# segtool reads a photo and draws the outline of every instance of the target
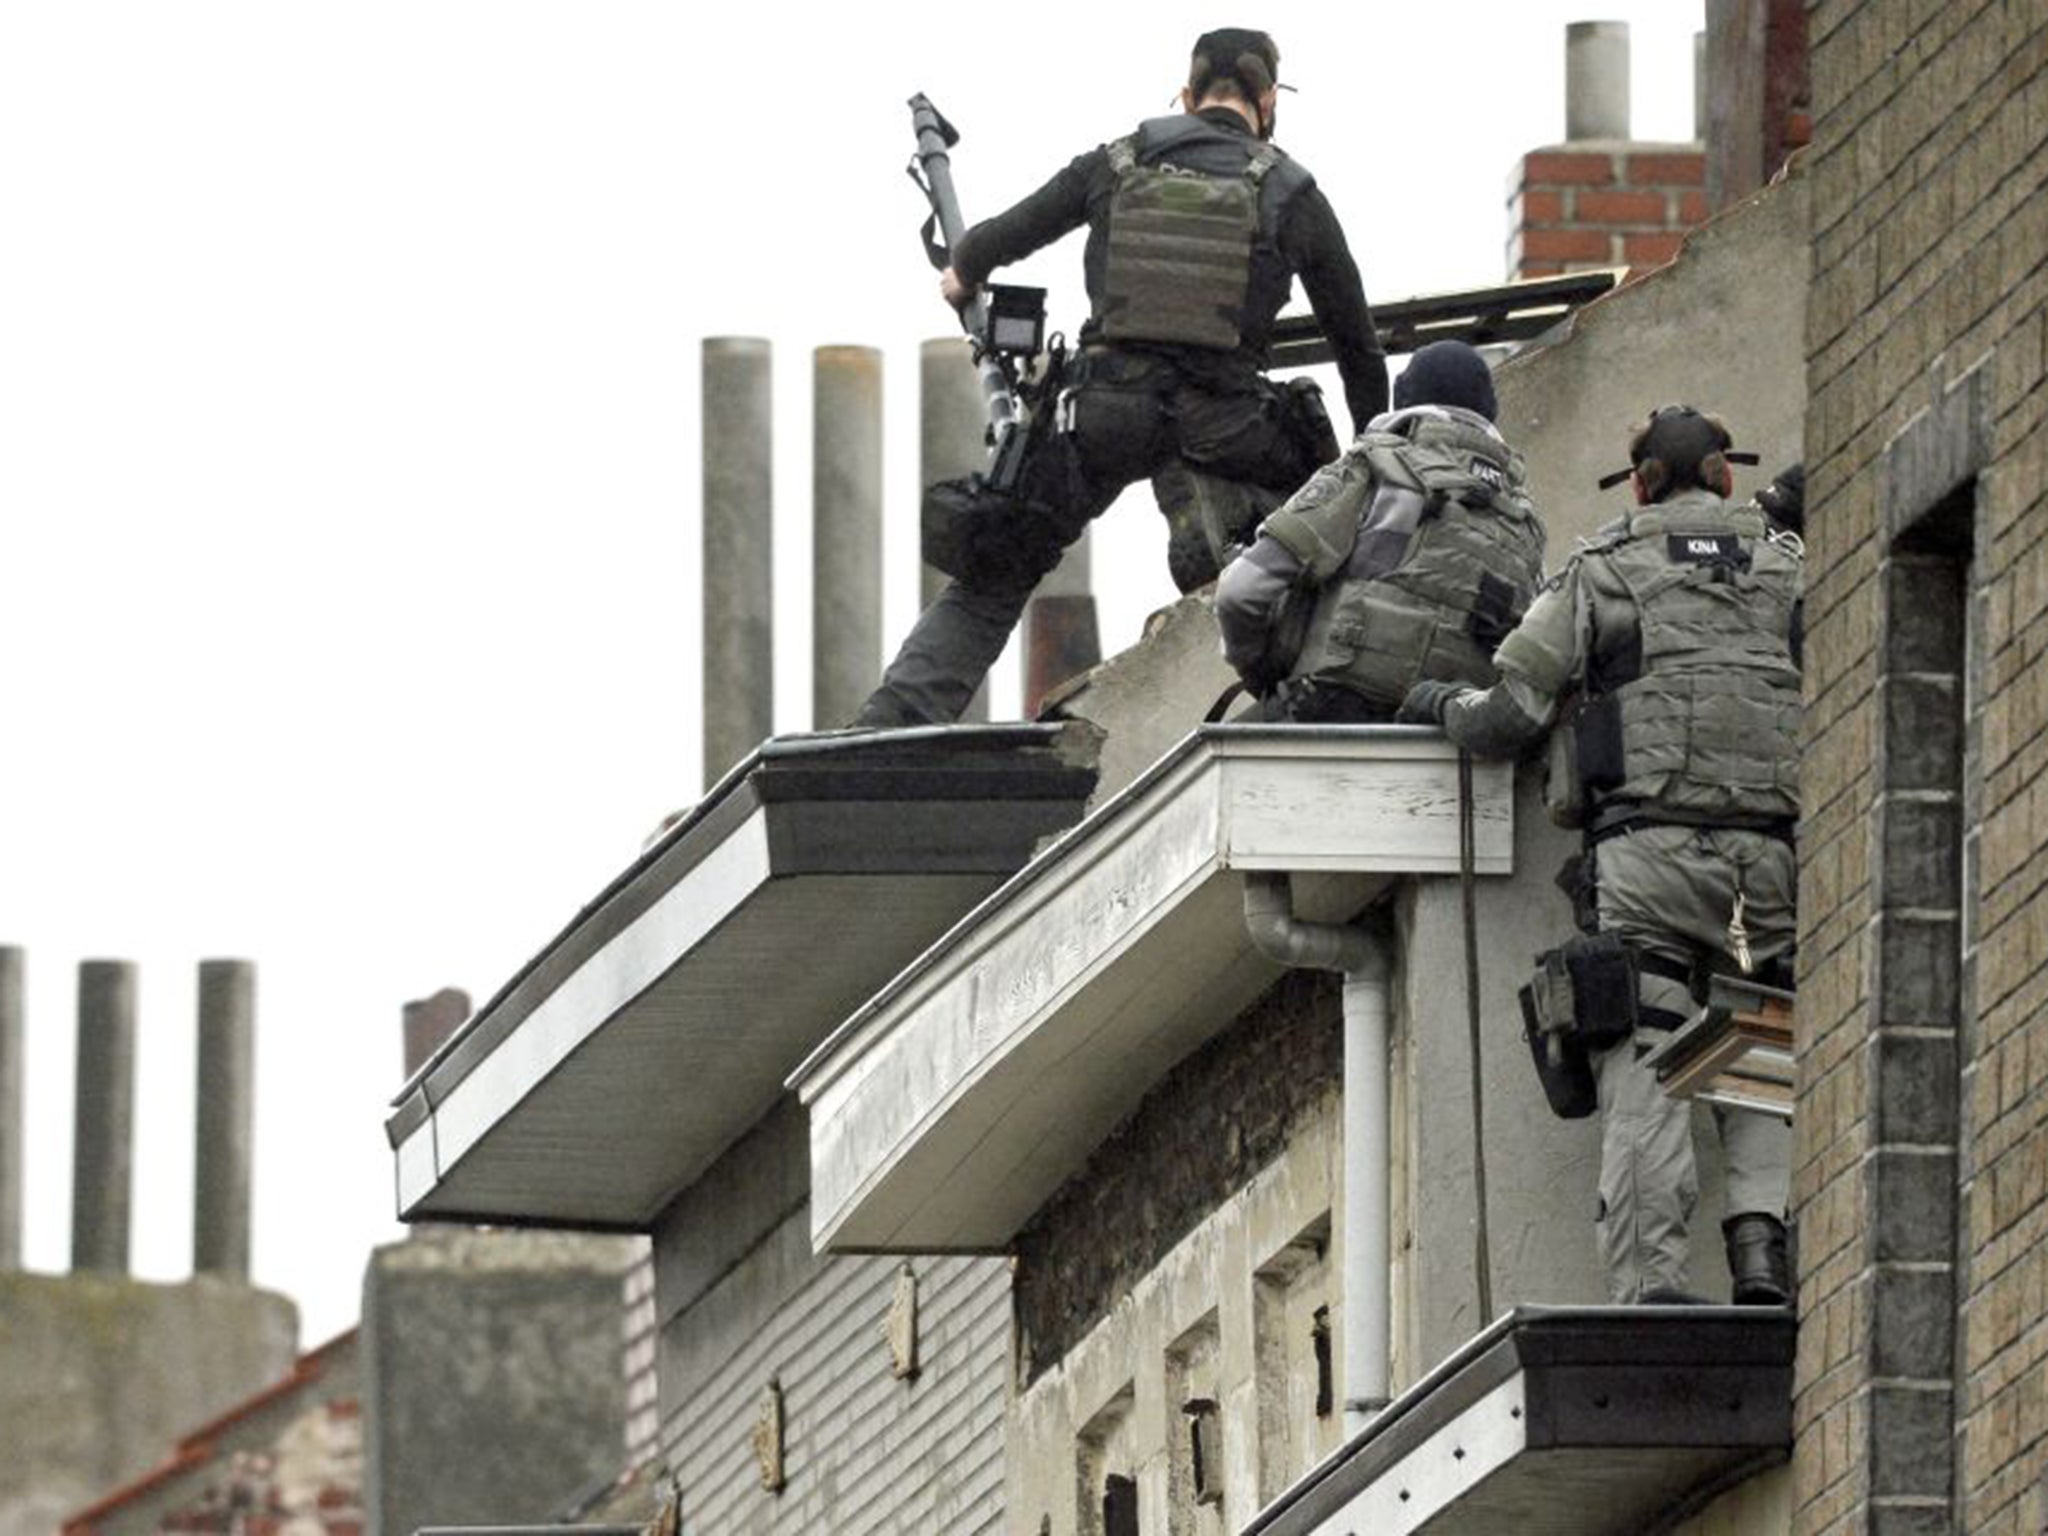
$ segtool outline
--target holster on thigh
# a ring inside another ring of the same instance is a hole
[[[1615,935],[1597,934],[1576,939],[1537,957],[1537,973],[1519,994],[1533,1064],[1554,1113],[1564,1118],[1582,1118],[1598,1107],[1590,1056],[1630,1037],[1637,1025],[1637,976],[1634,952]]]

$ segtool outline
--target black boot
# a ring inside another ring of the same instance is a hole
[[[1761,1213],[1743,1213],[1723,1222],[1726,1255],[1733,1284],[1733,1300],[1736,1305],[1781,1306],[1790,1305],[1793,1295],[1786,1226],[1776,1217]]]

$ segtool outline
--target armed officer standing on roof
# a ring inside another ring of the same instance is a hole
[[[1552,815],[1587,834],[1576,885],[1585,937],[1564,947],[1573,998],[1556,1026],[1582,1073],[1589,1063],[1604,1128],[1598,1231],[1615,1302],[1686,1300],[1687,1233],[1697,1194],[1688,1103],[1666,1097],[1640,1058],[1691,1013],[1709,971],[1744,974],[1789,987],[1793,943],[1800,689],[1801,544],[1754,506],[1729,505],[1733,444],[1723,423],[1686,405],[1655,412],[1630,441],[1630,479],[1638,508],[1584,544],[1495,653],[1502,681],[1485,691],[1426,681],[1411,691],[1400,718],[1439,721],[1453,741],[1481,755],[1510,756],[1550,735]],[[1727,1170],[1726,1250],[1737,1303],[1783,1304],[1792,1296],[1785,1233],[1790,1127],[1774,1114],[1715,1108]],[[1559,1113],[1586,1113],[1592,1097],[1568,1109],[1546,1074]]]
[[[990,273],[1087,224],[1084,272],[1091,310],[1057,429],[1024,464],[1002,568],[950,581],[919,620],[854,723],[885,727],[955,720],[1000,652],[1037,582],[1121,491],[1178,458],[1216,476],[1286,492],[1301,484],[1336,447],[1319,412],[1309,425],[1263,373],[1272,327],[1298,274],[1336,358],[1352,420],[1362,426],[1386,408],[1388,395],[1384,358],[1357,271],[1334,213],[1307,170],[1272,144],[1279,53],[1265,32],[1233,28],[1208,32],[1197,41],[1179,115],[1145,121],[1133,134],[1081,155],[1025,200],[965,232],[940,283],[948,302],[962,306]]]

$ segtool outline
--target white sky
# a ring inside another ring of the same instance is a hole
[[[964,133],[954,168],[970,221],[1024,194],[1072,155],[1166,108],[1199,30],[1246,20],[1275,32],[1287,81],[1278,139],[1317,171],[1376,300],[1500,280],[1508,173],[1522,152],[1563,137],[1563,25],[1589,16],[1633,23],[1637,138],[1689,138],[1698,0],[1368,6],[1269,0],[1251,11],[1097,5],[768,7],[456,0],[148,4],[14,0],[0,14],[0,775],[0,939],[29,951],[27,1261],[46,1271],[68,1263],[74,966],[88,956],[142,964],[135,1270],[176,1279],[189,1271],[196,961],[236,954],[260,965],[255,1278],[298,1298],[309,1345],[354,1321],[368,1246],[397,1237],[381,1118],[400,1078],[399,1005],[449,983],[483,1000],[634,856],[646,831],[698,792],[698,341],[708,334],[767,334],[777,346],[778,730],[808,728],[809,348],[854,341],[887,350],[890,646],[914,616],[916,344],[954,329],[916,244],[907,96],[928,91]],[[1122,647],[1171,592],[1157,516],[1129,500],[1098,528],[1094,559],[1106,648]],[[1010,274],[1053,287],[1054,323],[1073,332],[1083,315],[1077,237]],[[996,703],[1015,707],[1014,660],[1004,661]]]

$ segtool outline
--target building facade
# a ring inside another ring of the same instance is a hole
[[[1977,4],[1929,8],[1892,0],[1840,0],[1810,8],[1815,111],[1812,284],[1807,324],[1809,517],[1807,799],[1802,837],[1801,1088],[1795,1194],[1802,1255],[1796,1531],[2032,1533],[2048,1522],[2048,979],[2040,889],[2048,874],[2048,694],[2041,685],[2048,577],[2048,17],[2037,4]]]

